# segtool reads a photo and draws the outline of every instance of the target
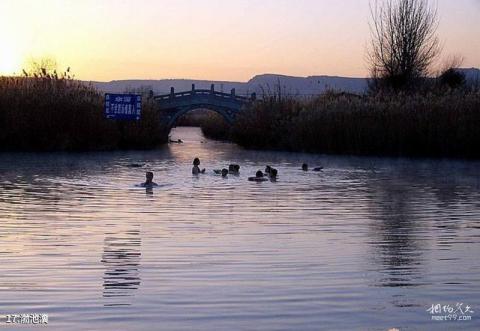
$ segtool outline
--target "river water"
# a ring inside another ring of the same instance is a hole
[[[293,153],[246,151],[233,144],[205,140],[198,128],[177,128],[172,137],[185,140],[156,151],[73,154],[0,154],[0,328],[20,330],[22,326],[5,323],[6,314],[48,313],[48,330],[387,330],[394,327],[405,330],[480,330],[480,163],[471,161],[420,160],[313,155]],[[433,321],[429,308],[435,305],[456,307],[461,302],[464,321]],[[279,171],[278,182],[249,183],[246,178],[267,164],[273,164]],[[230,163],[240,163],[241,175],[222,178],[213,174],[212,169],[224,167]],[[134,186],[142,181],[146,170],[153,170],[159,187],[149,190]],[[191,176],[191,161],[197,155],[208,172],[198,178]],[[325,166],[322,172],[301,172],[302,162]],[[142,168],[128,167],[132,163],[145,164]]]

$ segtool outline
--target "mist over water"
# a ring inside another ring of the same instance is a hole
[[[185,141],[155,151],[72,154],[0,154],[0,315],[31,312],[49,313],[48,330],[323,330],[383,330],[393,327],[412,330],[480,329],[480,261],[476,255],[480,247],[480,162],[419,159],[403,159],[313,155],[294,153],[247,151],[235,145],[205,139],[197,128],[176,128],[171,137]],[[427,309],[437,303],[454,305],[458,302],[470,305],[475,312],[470,322],[433,322]],[[275,166],[279,172],[278,182],[251,183],[246,179],[267,164]],[[212,170],[227,167],[229,163],[240,163],[240,176],[217,177]],[[149,190],[134,186],[144,181],[145,171],[153,171],[159,187]],[[208,173],[198,177],[191,176],[192,159],[199,156]],[[325,168],[322,172],[302,172],[299,167],[304,162]],[[127,167],[132,163],[145,164],[142,168]]]

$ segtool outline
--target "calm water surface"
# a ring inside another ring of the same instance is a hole
[[[393,327],[409,330],[480,330],[480,162],[340,157],[288,153],[244,151],[235,145],[206,140],[195,128],[178,128],[172,135],[185,141],[156,151],[79,154],[0,154],[0,315],[31,312],[49,314],[48,330],[384,330]],[[433,304],[454,305],[458,302],[470,305],[474,311],[471,322],[433,322],[427,309]],[[251,183],[246,178],[266,164],[275,164],[280,174],[278,182]],[[224,167],[230,163],[241,163],[241,176],[226,179],[213,175],[211,169]],[[134,186],[142,181],[146,170],[153,170],[159,187],[150,191]],[[198,155],[208,173],[195,179],[191,174],[191,160]],[[304,173],[298,169],[303,161],[313,165],[324,165],[325,171]],[[20,326],[11,327],[1,320],[0,328],[19,330]],[[132,162],[146,164],[143,168],[127,167]]]

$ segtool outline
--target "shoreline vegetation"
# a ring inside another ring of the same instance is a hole
[[[70,75],[68,70],[60,75],[55,71],[50,72],[43,68],[32,74],[25,72],[23,77],[0,77],[0,151],[99,151],[119,149],[150,149],[167,142],[167,135],[166,128],[162,127],[153,101],[146,98],[142,106],[142,119],[137,122],[116,122],[105,118],[103,106],[103,95],[93,87],[76,80]]]
[[[396,92],[374,93],[361,96],[347,93],[330,91],[312,99],[302,99],[286,95],[279,90],[260,99],[239,115],[232,127],[219,114],[212,112],[200,112],[201,116],[184,117],[178,124],[189,125],[200,125],[206,137],[219,140],[228,140],[250,149],[265,149],[330,154],[424,157],[480,158],[480,90],[475,89],[434,86],[418,92]],[[168,142],[168,129],[162,126],[154,101],[146,96],[143,100],[141,121],[135,122],[112,121],[105,118],[103,107],[103,95],[92,87],[73,79],[67,72],[61,75],[42,71],[33,75],[27,74],[23,77],[0,77],[0,151],[100,151],[120,149],[152,149]]]
[[[253,149],[266,149],[318,153],[387,156],[473,158],[480,158],[480,92],[471,90],[439,89],[435,92],[382,94],[359,96],[346,93],[329,92],[307,101],[284,96],[280,93],[265,97],[243,113],[231,127],[218,121],[217,115],[207,118],[202,125],[202,130],[206,136],[213,139],[230,140],[246,148]]]

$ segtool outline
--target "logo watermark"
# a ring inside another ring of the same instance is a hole
[[[436,321],[471,321],[474,313],[472,307],[466,304],[459,302],[453,305],[449,304],[433,304],[426,310],[431,316],[431,320]]]
[[[26,313],[24,314],[8,314],[3,316],[0,320],[7,324],[13,324],[34,325],[44,325],[48,324],[48,314],[42,313]]]

